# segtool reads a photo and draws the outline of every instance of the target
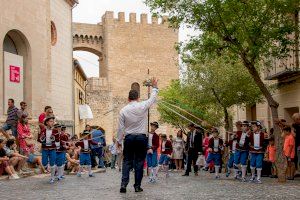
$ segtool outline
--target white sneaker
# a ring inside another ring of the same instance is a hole
[[[13,175],[9,176],[9,179],[14,180],[21,178],[16,174],[11,174]]]

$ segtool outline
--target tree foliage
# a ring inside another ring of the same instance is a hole
[[[258,67],[261,63],[265,67],[272,67],[270,60],[274,59],[281,59],[288,56],[292,51],[296,51],[298,56],[299,44],[299,18],[300,4],[299,0],[146,0],[146,4],[150,6],[152,12],[159,15],[166,14],[170,15],[170,22],[172,26],[178,27],[183,23],[194,29],[199,34],[185,44],[180,45],[181,54],[190,55],[201,55],[200,59],[209,56],[223,56],[229,53],[234,59],[238,59],[248,71],[266,99],[271,109],[277,152],[277,158],[276,162],[279,174],[279,181],[285,181],[284,170],[286,166],[286,161],[282,154],[282,141],[279,126],[275,123],[278,118],[278,109],[279,104],[275,101],[270,90],[264,82]],[[299,58],[297,56],[296,67],[299,67]]]

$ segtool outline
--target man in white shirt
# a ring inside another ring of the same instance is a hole
[[[135,192],[142,192],[141,184],[143,176],[143,167],[146,156],[148,142],[146,134],[147,134],[147,125],[148,121],[147,117],[148,113],[148,109],[156,102],[158,92],[157,85],[157,79],[153,78],[152,81],[152,87],[153,87],[151,95],[149,99],[145,101],[139,102],[139,93],[135,90],[131,90],[128,97],[129,103],[128,105],[121,109],[119,119],[118,137],[118,141],[119,147],[122,143],[124,138],[123,163],[122,174],[122,179],[120,193],[126,193],[126,188],[129,182],[130,169],[134,168],[135,174],[135,185],[134,183]]]

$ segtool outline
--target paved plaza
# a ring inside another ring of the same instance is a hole
[[[213,176],[206,172],[201,172],[199,176],[182,177],[180,173],[171,173],[171,177],[166,179],[161,176],[159,182],[155,184],[149,184],[145,177],[143,187],[145,192],[141,193],[135,193],[131,182],[128,188],[127,194],[119,194],[120,176],[120,172],[109,170],[105,173],[97,173],[95,178],[89,178],[86,176],[79,178],[75,176],[67,176],[66,180],[56,183],[52,185],[48,184],[48,177],[42,176],[37,176],[25,178],[18,180],[0,180],[0,199],[10,200],[11,199],[46,199],[44,200],[64,199],[68,200],[75,199],[87,200],[96,199],[117,200],[121,199],[136,200],[142,199],[149,200],[158,200],[207,199],[273,199],[300,199],[300,178],[290,181],[285,184],[278,184],[275,179],[263,178],[263,184],[243,183],[227,178],[223,175],[221,180],[215,180]]]

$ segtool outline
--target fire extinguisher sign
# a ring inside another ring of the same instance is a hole
[[[9,67],[10,73],[10,82],[19,83],[20,83],[20,67],[18,66],[14,66],[10,65]]]

